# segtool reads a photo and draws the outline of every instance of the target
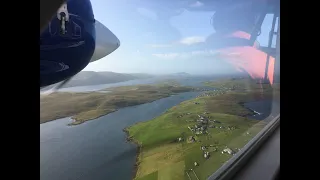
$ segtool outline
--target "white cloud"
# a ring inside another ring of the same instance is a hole
[[[150,44],[146,46],[148,46],[154,48],[161,48],[172,47],[172,44]]]
[[[179,57],[180,56],[182,55],[179,53],[159,53],[157,54],[153,54],[151,55],[155,56],[159,58],[168,59],[174,59]]]
[[[164,48],[171,47],[175,45],[191,45],[200,43],[205,42],[206,38],[207,37],[199,36],[189,36],[191,37],[186,37],[174,42],[166,44],[150,44],[146,45],[149,47],[156,48]]]
[[[182,59],[194,57],[215,57],[213,56],[217,55],[217,51],[211,50],[205,50],[201,51],[194,51],[179,53],[163,53],[151,54],[154,56],[159,58],[171,60],[174,59]]]
[[[190,7],[200,7],[204,5],[202,2],[198,1],[196,1],[196,2],[191,4]]]
[[[157,20],[158,16],[157,18],[157,14],[150,10],[143,8],[137,8],[137,12],[144,16],[153,20]]]
[[[188,37],[184,38],[179,41],[180,44],[190,45],[199,43],[204,42],[205,42],[206,38],[201,36],[194,36],[192,37]]]
[[[206,37],[202,36],[189,36],[191,37],[186,37],[181,39],[177,41],[172,42],[167,44],[147,44],[148,47],[155,48],[165,48],[172,47],[176,45],[187,45],[187,46],[195,44],[201,43],[206,41]]]

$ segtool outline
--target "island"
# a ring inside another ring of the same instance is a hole
[[[80,124],[86,121],[95,119],[99,117],[115,111],[120,108],[142,104],[150,102],[179,93],[195,90],[191,87],[181,86],[177,83],[168,81],[153,85],[145,85],[127,86],[112,88],[107,88],[102,91],[77,93],[65,92],[56,92],[49,95],[40,94],[40,123],[42,123],[66,117],[72,117],[73,121],[70,125],[75,125]]]
[[[124,129],[128,136],[128,140],[138,145],[138,150],[134,175],[134,180],[152,180],[173,179],[177,180],[190,179],[206,179],[242,148],[247,143],[268,123],[265,121],[260,121],[250,118],[255,113],[244,106],[244,102],[254,101],[273,98],[274,92],[272,86],[265,84],[260,84],[255,81],[248,78],[229,78],[227,79],[205,82],[203,83],[207,86],[215,88],[215,90],[206,91],[194,99],[186,101],[168,110],[162,115],[146,122],[141,122]]]

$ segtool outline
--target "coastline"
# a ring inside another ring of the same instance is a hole
[[[135,179],[136,177],[137,171],[138,173],[139,163],[139,157],[142,149],[142,145],[137,141],[131,137],[130,136],[128,129],[130,126],[125,128],[124,127],[123,132],[125,132],[127,137],[126,140],[126,142],[134,144],[137,146],[137,151],[135,157],[135,161],[132,173],[132,179]]]
[[[76,120],[74,116],[71,117],[72,121],[73,120],[75,121],[67,125],[73,126],[78,125],[79,125],[88,121],[97,119],[98,118],[109,114],[117,111],[122,108],[137,106],[139,105],[151,103],[158,100],[172,96],[179,94],[180,93],[172,93],[174,94],[170,94],[165,96],[158,99],[156,99],[146,102],[139,103],[134,105],[129,106],[125,106],[114,110],[105,114],[101,115],[97,117],[91,118],[87,120],[80,121],[80,122]],[[185,91],[187,92],[183,92],[181,93],[191,92],[193,91]],[[75,122],[79,122],[80,123],[75,123]]]
[[[96,117],[92,118],[82,121],[77,121],[75,118],[76,115],[63,117],[60,117],[56,119],[49,120],[44,122],[40,122],[40,124],[42,124],[58,120],[64,118],[71,117],[69,118],[73,121],[67,124],[69,126],[74,126],[79,125],[88,121],[90,121],[101,117],[117,111],[119,110],[117,109],[115,110],[102,115],[100,115]]]
[[[253,116],[258,114],[260,114],[250,108],[246,107],[245,104],[246,103],[252,102],[250,101],[246,102],[239,102],[239,106],[240,105],[245,108],[249,111],[251,112],[247,114],[242,117],[247,117],[250,118],[248,117]]]
[[[192,88],[185,91],[179,92],[175,92],[167,94],[162,94],[162,97],[155,99],[149,100],[151,101],[142,102],[138,102],[137,104],[126,106],[120,107],[111,111],[105,113],[101,113],[100,115],[87,119],[81,120],[77,120],[77,116],[78,114],[70,116],[70,115],[64,117],[60,117],[50,120],[45,121],[39,123],[41,124],[63,118],[67,117],[71,117],[72,121],[72,122],[67,125],[72,126],[79,125],[88,121],[94,120],[98,118],[109,114],[117,111],[122,108],[131,107],[144,104],[151,103],[158,100],[172,96],[182,93],[194,92],[198,92],[200,91],[192,87],[188,87],[188,88]],[[88,112],[87,110],[86,112]]]
[[[88,121],[94,120],[101,117],[117,111],[119,110],[117,109],[109,112],[108,112],[105,114],[100,115],[96,117],[90,118],[86,120],[81,121],[77,121],[75,118],[75,115],[71,117],[71,118],[73,122],[69,123],[68,126],[74,126],[79,125]]]

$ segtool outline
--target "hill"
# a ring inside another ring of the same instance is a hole
[[[75,76],[66,84],[63,87],[85,86],[90,85],[94,85],[105,84],[121,82],[130,80],[148,78],[154,77],[152,75],[139,73],[133,73],[127,74],[123,73],[119,73],[104,71],[100,72],[88,71],[82,71]],[[53,86],[48,86],[50,87],[43,88],[43,90],[49,89]]]
[[[114,111],[120,108],[142,104],[166,97],[178,93],[192,91],[194,88],[182,86],[166,84],[159,84],[157,85],[148,85],[126,86],[110,88],[104,89],[110,92],[106,93],[99,92],[81,93],[57,92],[47,95],[40,95],[40,123],[46,122],[65,117],[73,116],[72,117],[74,121],[72,125],[80,124],[86,121],[91,120]]]
[[[175,78],[184,77],[188,77],[193,76],[191,74],[184,72],[177,72],[179,73],[166,74],[161,76],[161,77],[170,78]]]

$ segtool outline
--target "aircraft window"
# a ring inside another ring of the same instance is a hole
[[[134,180],[205,180],[215,173],[221,172],[228,163],[239,157],[247,145],[254,142],[264,130],[280,113],[280,92],[279,47],[280,16],[271,12],[267,14],[257,32],[259,36],[251,42],[257,18],[250,15],[247,0],[230,7],[218,4],[228,10],[214,9],[215,5],[212,1],[201,0],[181,1],[175,0],[169,1],[141,0],[137,1],[121,0],[115,1],[91,0],[95,21],[95,30],[91,32],[85,29],[77,8],[68,3],[70,18],[77,17],[78,26],[67,24],[66,28],[74,28],[72,33],[76,38],[67,41],[73,54],[66,47],[62,53],[70,59],[74,57],[82,58],[86,45],[95,43],[94,51],[89,64],[78,74],[52,81],[51,85],[40,88],[40,180],[100,180],[105,179]],[[40,72],[52,73],[42,68],[53,68],[53,63],[43,62]],[[51,45],[49,30],[41,41]],[[69,63],[60,61],[71,70],[72,64],[81,60],[76,58]],[[232,8],[240,8],[237,15],[231,15]],[[68,70],[64,69],[58,72],[60,77]],[[80,9],[86,9],[82,4]],[[82,42],[76,44],[77,39]]]

